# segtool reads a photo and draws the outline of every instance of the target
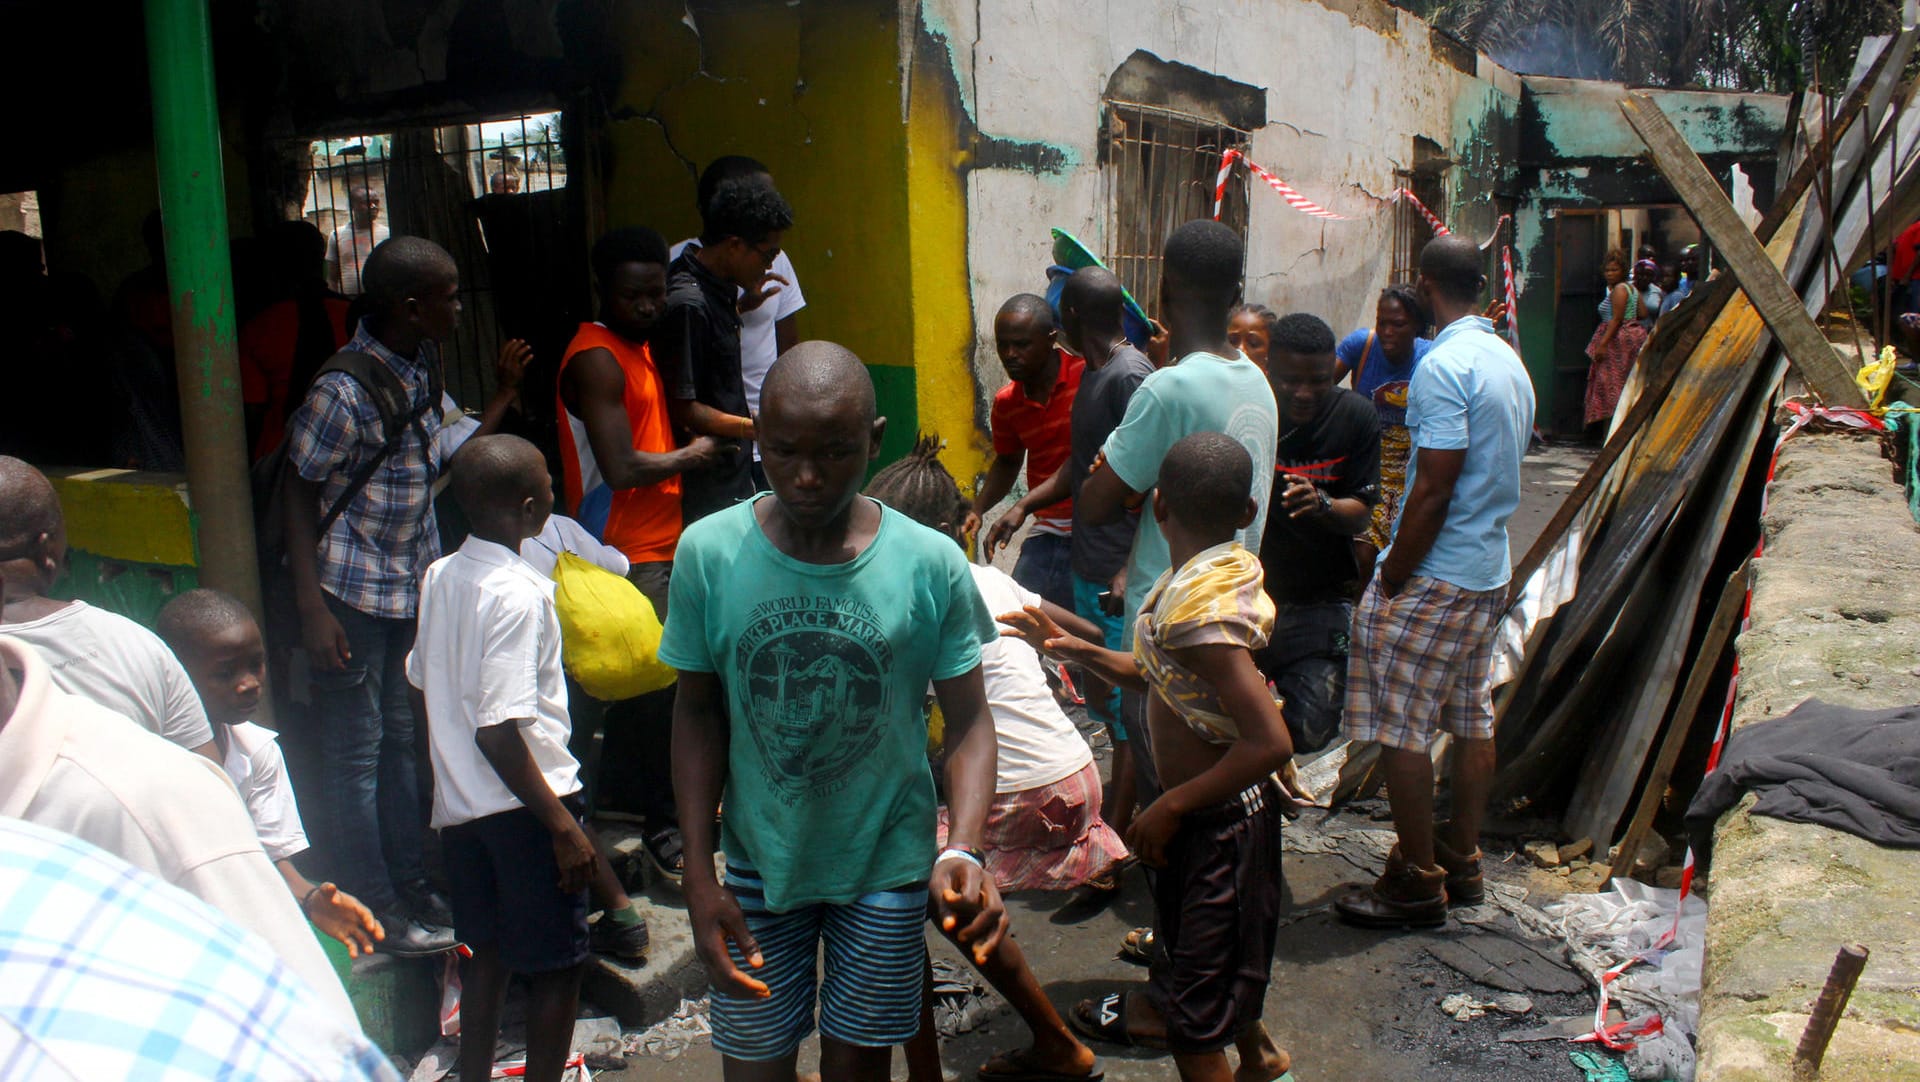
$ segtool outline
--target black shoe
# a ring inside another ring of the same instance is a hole
[[[643,848],[654,869],[662,878],[676,887],[682,883],[684,868],[681,834],[677,827],[668,827],[658,831],[650,831],[643,836]]]
[[[644,921],[622,925],[614,925],[606,913],[590,927],[590,947],[593,952],[612,956],[637,965],[646,965],[650,941],[649,929]]]
[[[420,923],[450,928],[454,924],[449,899],[423,879],[411,883],[400,885],[397,890],[402,909]]]
[[[386,934],[376,945],[375,950],[401,957],[420,957],[440,954],[454,949],[459,944],[451,927],[421,923],[399,914],[384,914],[379,917]]]

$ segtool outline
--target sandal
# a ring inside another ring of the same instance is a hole
[[[1096,1057],[1090,1072],[1083,1074],[1069,1074],[1053,1071],[1041,1065],[1032,1047],[1022,1047],[997,1054],[976,1070],[977,1077],[984,1082],[1103,1082],[1105,1069]]]
[[[642,847],[650,863],[661,877],[675,886],[679,886],[683,880],[684,864],[682,837],[676,826],[644,834]]]
[[[1086,1038],[1125,1047],[1136,1047],[1163,1050],[1167,1047],[1165,1039],[1136,1036],[1126,1029],[1126,1001],[1134,992],[1116,992],[1106,994],[1097,1001],[1084,1000],[1075,1005],[1069,1015],[1069,1022],[1072,1028]]]
[[[1121,960],[1144,966],[1151,965],[1155,938],[1151,928],[1143,927],[1131,930],[1123,940],[1118,956]]]

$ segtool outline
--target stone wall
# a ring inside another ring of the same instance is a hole
[[[1862,943],[1873,952],[1820,1074],[1826,1082],[1920,1077],[1920,852],[1885,849],[1846,833],[1747,814],[1751,798],[1721,820],[1714,838],[1697,1078],[1704,1082],[1786,1079],[1791,1055],[1838,947]],[[1867,709],[1920,702],[1920,534],[1874,440],[1841,435],[1802,435],[1783,447],[1764,524],[1765,554],[1755,564],[1751,620],[1738,642],[1741,674],[1733,727],[1782,715],[1808,698]]]

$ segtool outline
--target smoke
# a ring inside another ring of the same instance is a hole
[[[1506,69],[1522,74],[1591,79],[1611,79],[1616,77],[1614,66],[1604,50],[1587,35],[1558,24],[1543,23],[1527,28],[1516,40],[1487,50],[1490,58]]]

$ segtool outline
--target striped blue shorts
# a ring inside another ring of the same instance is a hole
[[[883,1047],[904,1043],[918,1032],[927,957],[924,927],[929,906],[925,884],[874,892],[846,904],[816,903],[778,914],[766,908],[763,883],[754,869],[729,863],[724,883],[735,896],[762,954],[764,966],[753,971],[735,945],[728,943],[735,965],[768,985],[772,995],[765,999],[737,998],[715,990],[710,998],[713,1045],[725,1056],[745,1061],[776,1060],[791,1054],[814,1029],[817,998],[819,1031],[825,1036],[852,1046]],[[822,940],[825,944],[825,981],[819,982],[816,961]]]

